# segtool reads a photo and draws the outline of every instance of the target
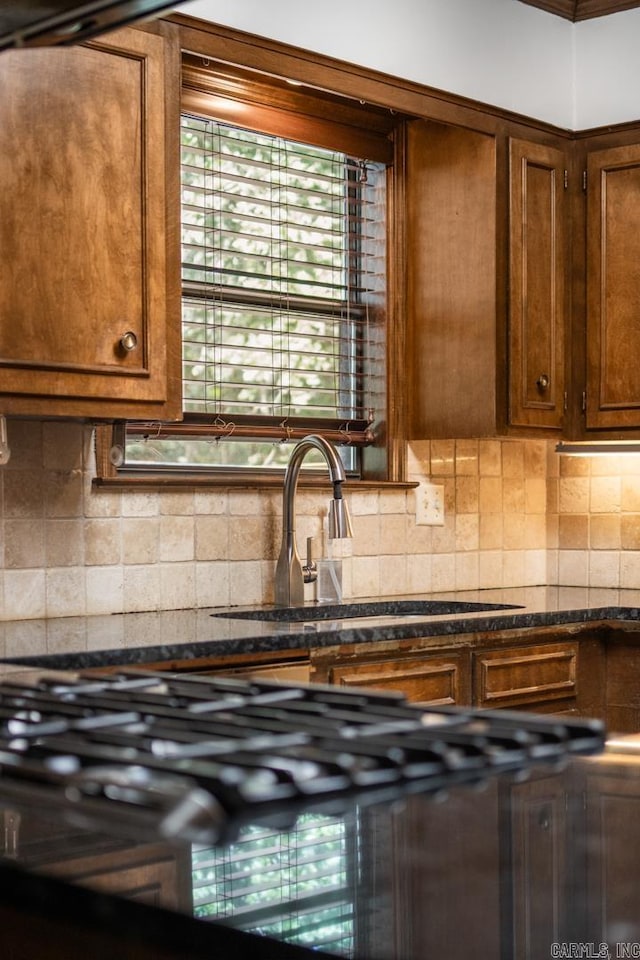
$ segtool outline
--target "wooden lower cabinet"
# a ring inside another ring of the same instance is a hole
[[[389,659],[365,659],[354,662],[340,662],[330,665],[328,671],[328,682],[347,687],[361,687],[402,692],[411,702],[439,705],[469,705],[471,695],[469,654],[463,651],[450,654],[434,655],[415,654]]]
[[[626,763],[617,759],[605,768],[601,763],[591,768],[585,763],[585,834],[590,840],[584,847],[583,881],[586,900],[586,911],[582,939],[609,945],[610,956],[633,955],[616,952],[618,943],[640,944],[640,885],[638,881],[638,865],[640,861],[640,782],[636,757]]]
[[[502,835],[503,845],[502,860],[510,865],[502,891],[503,941],[510,946],[508,954],[513,960],[536,960],[552,956],[550,944],[570,941],[567,879],[568,875],[567,856],[568,849],[567,796],[564,781],[555,775],[543,775],[526,782],[506,786],[501,806],[505,813]]]
[[[510,647],[506,649],[483,651],[474,654],[474,701],[478,706],[490,708],[509,707],[540,707],[549,703],[553,706],[560,706],[565,712],[574,710],[577,697],[577,676],[578,644],[574,642],[564,643]]]

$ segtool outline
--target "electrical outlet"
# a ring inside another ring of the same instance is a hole
[[[444,511],[444,485],[426,482],[422,481],[415,491],[416,499],[416,524],[421,525],[444,525],[445,520]]]

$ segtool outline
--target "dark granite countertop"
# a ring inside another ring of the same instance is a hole
[[[422,595],[412,599],[494,606],[489,610],[403,616],[389,615],[366,617],[367,606],[374,611],[380,598],[358,601],[360,617],[314,620],[318,608],[310,604],[308,621],[267,622],[237,618],[236,613],[260,608],[195,609],[115,615],[7,622],[0,624],[0,675],[22,668],[82,669],[111,665],[130,665],[175,660],[185,661],[208,657],[310,649],[330,646],[427,637],[440,638],[470,633],[603,621],[640,621],[640,590],[593,589],[569,587],[536,587]],[[402,603],[412,598],[404,596],[395,598]]]

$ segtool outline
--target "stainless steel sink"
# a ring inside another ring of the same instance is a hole
[[[268,622],[295,622],[325,620],[386,618],[407,617],[427,617],[512,609],[523,609],[519,605],[441,600],[408,600],[401,600],[328,604],[305,606],[269,608],[248,610],[231,610],[227,612],[211,614],[215,617],[234,618]]]

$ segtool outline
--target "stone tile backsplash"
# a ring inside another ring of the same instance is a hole
[[[66,422],[13,420],[8,424],[12,458],[0,472],[0,620],[11,620],[269,602],[272,598],[273,571],[281,536],[281,493],[237,490],[127,491],[94,488],[93,432],[89,426]],[[403,489],[349,491],[355,539],[333,546],[343,560],[344,597],[534,585],[548,583],[594,587],[637,586],[640,581],[640,486],[632,460],[558,458],[551,440],[502,440],[436,440],[411,443],[408,453],[408,479],[427,479],[445,486],[445,522],[441,527],[415,525],[415,491]],[[308,535],[320,546],[328,494],[300,489],[298,500],[298,536],[301,551]]]

